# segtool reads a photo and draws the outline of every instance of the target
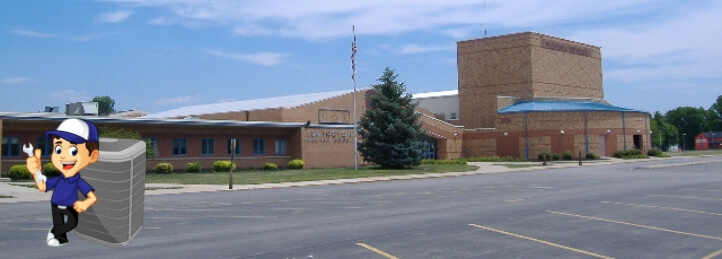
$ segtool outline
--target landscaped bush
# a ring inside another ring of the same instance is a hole
[[[173,172],[173,168],[172,164],[163,162],[165,163],[160,163],[156,165],[156,172],[158,173],[167,174]]]
[[[274,163],[267,162],[269,163],[265,163],[263,169],[266,170],[277,170],[278,168],[278,166]]]
[[[294,170],[302,169],[305,165],[305,163],[300,159],[294,159],[290,161],[289,160],[288,167],[290,169],[296,169]]]
[[[615,151],[613,155],[614,157],[624,159],[631,159],[648,158],[647,156],[643,154],[641,150],[636,149],[633,149],[629,150],[623,150]]]
[[[547,160],[552,160],[552,154],[549,152],[540,152],[538,155],[538,159],[541,160],[545,159],[544,158],[545,155]]]
[[[553,153],[551,155],[552,160],[559,160],[560,158],[559,154]]]
[[[12,179],[16,180],[27,179],[32,179],[31,175],[28,171],[26,165],[22,164],[20,165],[13,165],[10,169],[8,173],[8,176]]]
[[[53,177],[59,176],[60,175],[60,171],[50,162],[48,163],[46,163],[43,167],[43,172],[48,178]]]
[[[562,158],[565,160],[572,160],[573,156],[573,155],[570,151],[566,151],[562,153]]]
[[[228,172],[231,170],[235,170],[236,169],[236,165],[235,163],[231,164],[231,161],[223,160],[222,161],[218,161],[214,162],[213,166],[215,172]]]
[[[647,153],[648,156],[651,156],[664,157],[665,154],[661,150],[657,149],[650,149]]]
[[[421,160],[421,164],[458,164],[465,165],[467,164],[466,160],[429,160],[423,159],[425,160]]]
[[[600,158],[595,154],[596,153],[590,152],[588,153],[587,153],[585,157],[587,158],[585,159],[589,159],[591,160]]]
[[[188,163],[187,163],[185,171],[189,173],[197,173],[201,172],[201,166],[199,162],[195,161],[192,162]]]

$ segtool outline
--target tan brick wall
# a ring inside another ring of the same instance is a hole
[[[533,62],[533,67],[534,97],[552,96],[603,98],[601,58],[600,48],[594,46],[539,34],[531,34],[532,49],[531,54]]]
[[[601,55],[598,47],[535,33],[528,32],[516,34],[458,42],[457,47],[459,93],[461,121],[466,128],[494,128],[496,113],[501,105],[507,104],[498,102],[497,96],[514,96],[524,100],[542,97],[559,96],[566,97],[603,98],[601,63]]]
[[[612,154],[615,150],[624,150],[624,133],[626,132],[627,149],[634,149],[634,135],[641,135],[643,148],[645,150],[649,148],[649,114],[640,112],[625,112],[625,123],[622,124],[622,112],[597,112],[589,111],[587,115],[587,128],[585,128],[584,112],[535,112],[527,113],[527,122],[529,141],[529,158],[534,160],[539,152],[546,152],[561,153],[565,151],[570,151],[577,157],[580,149],[584,157],[587,153],[587,143],[589,143],[588,151],[605,157],[599,135],[605,136],[607,153]],[[524,157],[526,151],[524,117],[523,113],[513,113],[511,114],[500,114],[496,119],[497,128],[479,132],[468,130],[464,132],[464,140],[462,152],[462,157],[469,157],[478,156],[482,154],[503,156],[510,150],[518,150],[516,157]],[[494,147],[480,144],[494,142]],[[506,145],[517,145],[517,147],[507,147]],[[514,140],[518,140],[516,144],[512,144]],[[482,146],[486,149],[481,153]],[[503,136],[505,131],[508,136]],[[611,132],[607,133],[608,128]],[[561,134],[562,129],[565,133]]]
[[[461,128],[442,120],[433,117],[428,114],[422,113],[421,120],[422,129],[426,130],[426,135],[437,140],[437,147],[438,159],[445,160],[459,159],[462,154],[462,147],[464,130]]]
[[[199,118],[201,119],[214,120],[227,120],[250,121],[273,121],[280,122],[282,118],[282,109],[268,109],[266,110],[254,110],[246,112],[246,111],[223,113],[200,115]]]
[[[306,168],[321,168],[344,167],[354,166],[354,152],[353,129],[330,129],[308,128],[303,130],[301,138],[303,154],[303,158]],[[362,164],[362,159],[358,157],[358,163]]]

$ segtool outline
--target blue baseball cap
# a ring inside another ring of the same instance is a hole
[[[49,138],[54,135],[64,139],[70,142],[79,144],[87,142],[98,142],[98,134],[96,126],[92,123],[85,120],[72,118],[74,119],[67,119],[62,122],[56,130],[47,131],[45,135]]]

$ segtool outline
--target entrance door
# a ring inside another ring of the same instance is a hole
[[[434,139],[428,139],[425,141],[426,145],[424,152],[424,159],[431,160],[435,160],[437,155],[436,152],[436,142],[438,142]]]
[[[599,144],[600,148],[599,153],[601,157],[607,157],[606,140],[606,136],[604,135],[599,135]]]
[[[633,135],[633,139],[634,147],[635,149],[642,150],[642,135]]]

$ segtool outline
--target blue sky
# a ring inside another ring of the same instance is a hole
[[[151,113],[196,104],[264,98],[276,96],[352,89],[350,61],[351,27],[355,24],[358,45],[356,78],[359,89],[375,84],[385,67],[394,68],[410,94],[457,89],[456,41],[483,37],[485,28],[489,37],[529,30],[602,47],[605,99],[614,105],[651,112],[664,112],[682,106],[709,108],[722,91],[722,1],[624,0],[620,1],[572,0],[547,1],[537,0],[448,0],[345,1],[311,0],[288,1],[196,0],[128,0],[78,1],[0,0],[0,111],[32,112],[77,101],[88,101],[95,96],[109,95],[116,101],[115,110],[135,109]]]

